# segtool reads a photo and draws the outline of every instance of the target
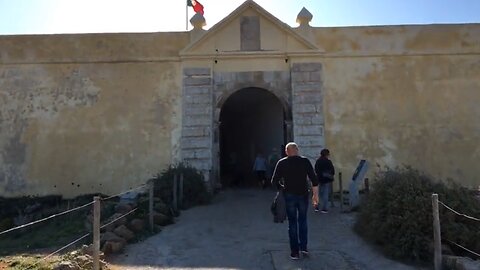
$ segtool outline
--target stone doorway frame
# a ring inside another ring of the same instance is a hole
[[[234,93],[239,90],[252,87],[264,89],[275,95],[285,108],[285,118],[286,136],[288,141],[295,140],[302,149],[302,153],[313,162],[325,144],[324,132],[323,91],[322,64],[317,62],[311,63],[293,63],[289,70],[281,71],[221,72],[216,72],[208,68],[183,68],[183,109],[181,143],[181,159],[203,172],[210,189],[220,188],[219,173],[220,158],[219,151],[219,122],[221,109],[226,100]]]
[[[282,105],[284,113],[284,129],[286,140],[289,141],[293,139],[292,110],[291,102],[292,100],[291,90],[290,71],[252,71],[250,72],[215,72],[213,76],[213,92],[214,100],[213,123],[212,168],[214,175],[215,186],[220,188],[220,117],[223,106],[228,99],[235,93],[243,89],[250,88],[255,88],[262,89],[269,92],[275,96]]]

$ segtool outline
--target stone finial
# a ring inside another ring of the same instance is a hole
[[[190,32],[190,41],[193,42],[197,40],[207,31],[202,28],[206,25],[206,21],[204,17],[201,13],[196,13],[190,20],[191,25],[192,23],[193,28]]]
[[[304,6],[297,16],[296,22],[299,23],[300,26],[306,25],[310,25],[309,24],[313,18],[313,16]]]
[[[204,29],[202,28],[206,25],[206,21],[204,17],[201,13],[196,13],[190,20],[191,25],[195,28],[193,29]]]

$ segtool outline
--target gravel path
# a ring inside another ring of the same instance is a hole
[[[410,270],[415,268],[387,259],[357,236],[352,230],[354,214],[341,214],[336,207],[328,214],[315,213],[309,208],[309,248],[311,256],[295,262],[290,261],[288,243],[287,224],[274,224],[269,210],[270,204],[274,195],[274,191],[250,190],[230,190],[219,193],[211,205],[199,207],[182,212],[176,224],[167,227],[160,233],[140,243],[130,245],[123,254],[113,259],[113,265],[122,270],[159,269],[263,269],[267,270],[294,269],[356,269],[360,270],[373,269]]]

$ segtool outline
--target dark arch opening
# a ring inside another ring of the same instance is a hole
[[[282,149],[286,141],[285,116],[285,109],[278,97],[266,90],[252,87],[242,89],[232,94],[224,103],[221,109],[220,116],[220,171],[222,186],[238,186],[249,187],[257,185],[257,180],[253,170],[253,165],[256,155],[260,152],[269,162],[269,157],[281,157],[283,153]],[[269,177],[273,168],[267,168],[267,177]]]

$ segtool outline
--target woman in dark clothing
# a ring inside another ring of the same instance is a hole
[[[327,149],[323,149],[320,154],[319,158],[315,164],[315,172],[318,178],[320,186],[319,191],[322,203],[322,208],[321,213],[328,213],[328,200],[330,191],[332,187],[332,183],[334,180],[335,170],[333,164],[329,158],[331,152]],[[315,207],[316,212],[320,211],[318,203]]]

